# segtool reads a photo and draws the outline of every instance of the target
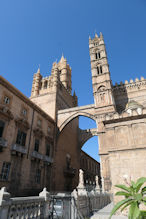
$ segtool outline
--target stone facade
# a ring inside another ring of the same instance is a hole
[[[57,63],[53,63],[51,74],[49,77],[43,78],[39,69],[34,76],[30,101],[25,97],[11,85],[1,77],[1,84],[2,88],[0,94],[1,102],[3,106],[4,97],[10,98],[9,107],[2,107],[1,113],[2,121],[6,118],[7,124],[4,130],[3,135],[1,140],[3,144],[2,160],[7,159],[9,163],[13,156],[14,167],[17,166],[18,171],[12,171],[12,177],[18,176],[18,183],[21,176],[18,174],[23,170],[22,184],[30,185],[30,174],[35,171],[29,169],[33,160],[30,158],[33,151],[34,140],[32,136],[35,135],[43,139],[42,142],[46,139],[47,124],[52,124],[51,128],[53,141],[53,159],[50,184],[53,190],[65,190],[72,191],[78,184],[78,172],[80,168],[81,148],[86,141],[94,135],[98,136],[101,171],[101,175],[103,179],[105,190],[115,192],[114,185],[121,182],[123,174],[128,174],[134,180],[141,176],[145,176],[146,168],[145,164],[146,146],[146,79],[142,78],[123,82],[113,85],[110,74],[106,50],[102,33],[98,38],[96,33],[93,39],[89,38],[89,48],[91,65],[92,81],[93,88],[94,104],[78,107],[77,98],[76,94],[72,94],[71,69],[66,59],[62,56],[61,60]],[[33,109],[35,109],[34,124],[32,133],[26,139],[26,143],[28,140],[30,150],[26,151],[23,147],[20,154],[16,159],[18,152],[12,152],[19,148],[15,145],[18,126],[23,126],[26,131],[31,132],[31,125]],[[84,116],[95,120],[97,126],[97,130],[80,130],[78,123],[78,116]],[[22,121],[20,115],[24,108],[28,113],[29,118]],[[42,126],[38,134],[37,121],[42,121]],[[46,174],[50,171],[44,169],[44,162],[42,169]],[[8,147],[3,146],[7,143],[4,139],[8,140]],[[28,165],[28,168],[22,168],[23,165]],[[20,165],[16,165],[19,158]],[[9,148],[14,144],[13,150]],[[44,155],[44,149],[42,149],[42,155]]]
[[[44,78],[42,76],[39,69],[34,75],[30,100],[26,97],[9,83],[4,78],[0,77],[0,108],[0,135],[0,170],[1,174],[0,179],[0,187],[5,186],[12,195],[32,195],[42,190],[43,187],[47,187],[48,191],[52,190],[63,191],[72,191],[78,184],[78,172],[80,168],[80,160],[81,146],[79,142],[79,138],[78,117],[72,121],[60,132],[57,126],[57,114],[58,110],[69,108],[77,106],[77,97],[75,94],[71,94],[72,87],[71,80],[71,69],[67,63],[67,62],[63,55],[59,63],[53,63],[51,74],[51,76]]]
[[[98,182],[101,186],[100,173],[100,163],[95,160],[86,153],[83,151],[81,151],[80,167],[84,172],[84,182],[85,186],[87,184],[94,186],[96,182],[96,176],[99,176],[99,182]]]
[[[90,105],[63,110],[58,110],[58,127],[61,132],[68,123],[80,115],[88,117],[96,121],[97,127],[96,135],[98,135],[99,143],[99,152],[101,164],[101,176],[103,177],[105,190],[115,192],[114,184],[123,183],[122,178],[124,174],[128,174],[135,181],[138,177],[145,176],[146,166],[145,168],[146,144],[145,134],[146,132],[146,81],[142,76],[141,79],[136,78],[135,81],[131,80],[123,83],[113,85],[111,79],[109,68],[104,40],[102,34],[98,37],[96,33],[93,39],[89,38],[89,46],[91,66],[94,101],[94,104]],[[86,138],[88,138],[89,134],[88,131]]]
[[[19,91],[8,82],[4,78],[0,77],[0,187],[6,186],[9,192],[10,191],[12,195],[34,195],[45,187],[49,190],[51,189],[51,169],[53,161],[54,145],[54,135],[55,123],[53,119],[40,108],[33,103]]]

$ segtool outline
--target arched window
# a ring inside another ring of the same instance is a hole
[[[99,73],[99,67],[97,65],[97,73],[99,76],[100,71]]]
[[[100,72],[102,75],[102,66],[100,66]]]
[[[96,54],[96,61],[98,58],[98,54],[96,52],[95,56]]]
[[[101,58],[100,52],[97,52],[96,54],[95,52],[96,60]]]
[[[44,84],[44,89],[46,89],[48,85],[48,81],[45,81]]]
[[[105,86],[103,85],[102,85],[96,90],[99,92],[104,91],[105,90]]]
[[[51,147],[49,143],[46,143],[46,156],[50,156],[51,152]]]
[[[100,60],[101,57],[100,52],[98,52],[98,57]]]

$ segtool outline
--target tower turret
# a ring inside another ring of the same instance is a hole
[[[58,64],[58,68],[60,72],[60,80],[64,86],[69,92],[71,95],[72,88],[71,83],[72,85],[71,80],[71,69],[69,65],[67,63],[66,57],[65,59],[63,55],[62,55],[61,59]]]
[[[53,84],[56,88],[57,87],[59,79],[59,73],[58,66],[56,62],[54,62],[52,68]]]
[[[107,57],[106,50],[102,33],[101,32],[99,38],[97,34],[95,34],[95,36],[93,39],[89,38],[89,45],[90,57],[91,65],[92,79],[93,91],[95,106],[96,108],[100,107],[109,106],[113,106],[114,109],[114,100],[112,92],[112,87],[109,68]]]
[[[37,73],[34,74],[32,87],[31,96],[31,97],[36,96],[39,94],[39,91],[42,77],[40,73],[40,69],[39,67]]]

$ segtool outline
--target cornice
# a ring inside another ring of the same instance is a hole
[[[2,85],[7,89],[18,97],[22,100],[28,105],[31,107],[43,116],[48,120],[53,123],[55,123],[55,121],[47,114],[38,106],[35,104],[27,97],[16,88],[14,86],[1,76],[0,77],[0,84]]]

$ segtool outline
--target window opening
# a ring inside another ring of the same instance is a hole
[[[46,155],[49,156],[50,156],[50,146],[47,142],[46,144]]]
[[[3,162],[3,164],[0,177],[2,180],[8,180],[10,169],[11,163],[7,162]]]
[[[99,67],[97,65],[97,74],[99,74]]]
[[[2,137],[4,129],[5,123],[2,121],[0,121],[0,137]]]
[[[28,110],[24,109],[23,108],[22,113],[25,117],[27,115],[27,111]]]
[[[34,151],[37,151],[38,153],[39,149],[39,142],[40,144],[39,139],[35,139],[35,142]]]
[[[39,184],[40,184],[41,178],[41,170],[39,169],[36,170],[35,182]]]
[[[48,85],[48,81],[45,81],[44,84],[44,88],[46,89]]]
[[[18,130],[16,142],[16,144],[18,144],[22,146],[25,146],[26,138],[26,133],[20,130]]]
[[[40,118],[37,122],[37,124],[40,128],[42,122],[41,122]]]
[[[4,102],[5,104],[9,104],[10,102],[10,101],[9,97],[5,96],[4,98]]]
[[[100,53],[99,51],[98,53],[98,58],[100,59],[101,58]]]

